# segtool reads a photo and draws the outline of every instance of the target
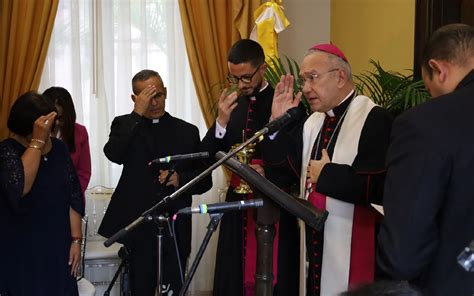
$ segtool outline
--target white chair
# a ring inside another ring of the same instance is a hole
[[[112,188],[101,186],[94,186],[94,187],[87,189],[85,193],[86,199],[86,214],[89,218],[89,224],[87,236],[89,241],[102,241],[106,239],[98,234],[98,230],[106,211],[110,201],[112,195],[114,191],[114,188]]]
[[[110,283],[115,273],[119,266],[121,261],[118,255],[118,251],[122,245],[117,243],[107,248],[103,245],[105,238],[101,236],[97,232],[107,208],[114,189],[101,186],[96,186],[86,190],[86,213],[89,218],[89,224],[87,238],[88,242],[86,247],[85,256],[85,265],[84,276],[92,282],[96,289],[97,295],[103,295]],[[119,290],[120,284],[118,280],[109,294],[119,296]]]

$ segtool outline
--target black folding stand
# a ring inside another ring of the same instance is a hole
[[[213,233],[216,231],[222,217],[225,213],[214,213],[210,215],[210,221],[207,227],[207,231],[194,260],[187,276],[181,290],[179,294],[180,296],[184,296],[188,289],[191,281],[195,273],[209,242],[211,238]]]
[[[119,275],[121,275],[120,288],[120,296],[131,296],[130,277],[129,265],[129,261],[130,251],[124,246],[119,250],[118,254],[122,261],[114,275],[114,276],[108,287],[104,293],[104,296],[109,296],[112,289]]]

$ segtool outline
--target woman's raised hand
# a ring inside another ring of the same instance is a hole
[[[34,122],[32,136],[33,139],[37,139],[46,142],[47,140],[50,136],[52,127],[55,121],[55,118],[57,114],[58,113],[54,112],[54,111],[46,115],[41,116]]]

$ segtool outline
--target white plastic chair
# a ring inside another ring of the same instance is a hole
[[[85,261],[85,269],[84,274],[92,283],[95,286],[97,295],[103,295],[120,263],[118,255],[118,251],[122,245],[117,243],[107,248],[102,244],[106,239],[97,233],[108,206],[114,189],[102,186],[96,186],[86,190],[86,213],[89,218],[89,224],[87,238],[88,241],[84,257]],[[110,295],[118,295],[119,289],[119,280],[112,290]]]
[[[94,186],[94,187],[87,189],[85,193],[86,199],[86,214],[89,218],[89,224],[87,236],[89,241],[102,241],[106,239],[98,234],[98,230],[110,202],[111,197],[114,191],[114,188],[112,188],[101,186]]]

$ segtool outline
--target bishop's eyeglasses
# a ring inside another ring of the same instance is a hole
[[[300,76],[297,80],[298,87],[300,91],[302,91],[305,84],[307,81],[310,85],[314,85],[321,76],[325,74],[333,72],[339,70],[339,68],[333,68],[335,69],[331,69],[325,72],[317,73],[318,72],[313,72],[305,76]]]

